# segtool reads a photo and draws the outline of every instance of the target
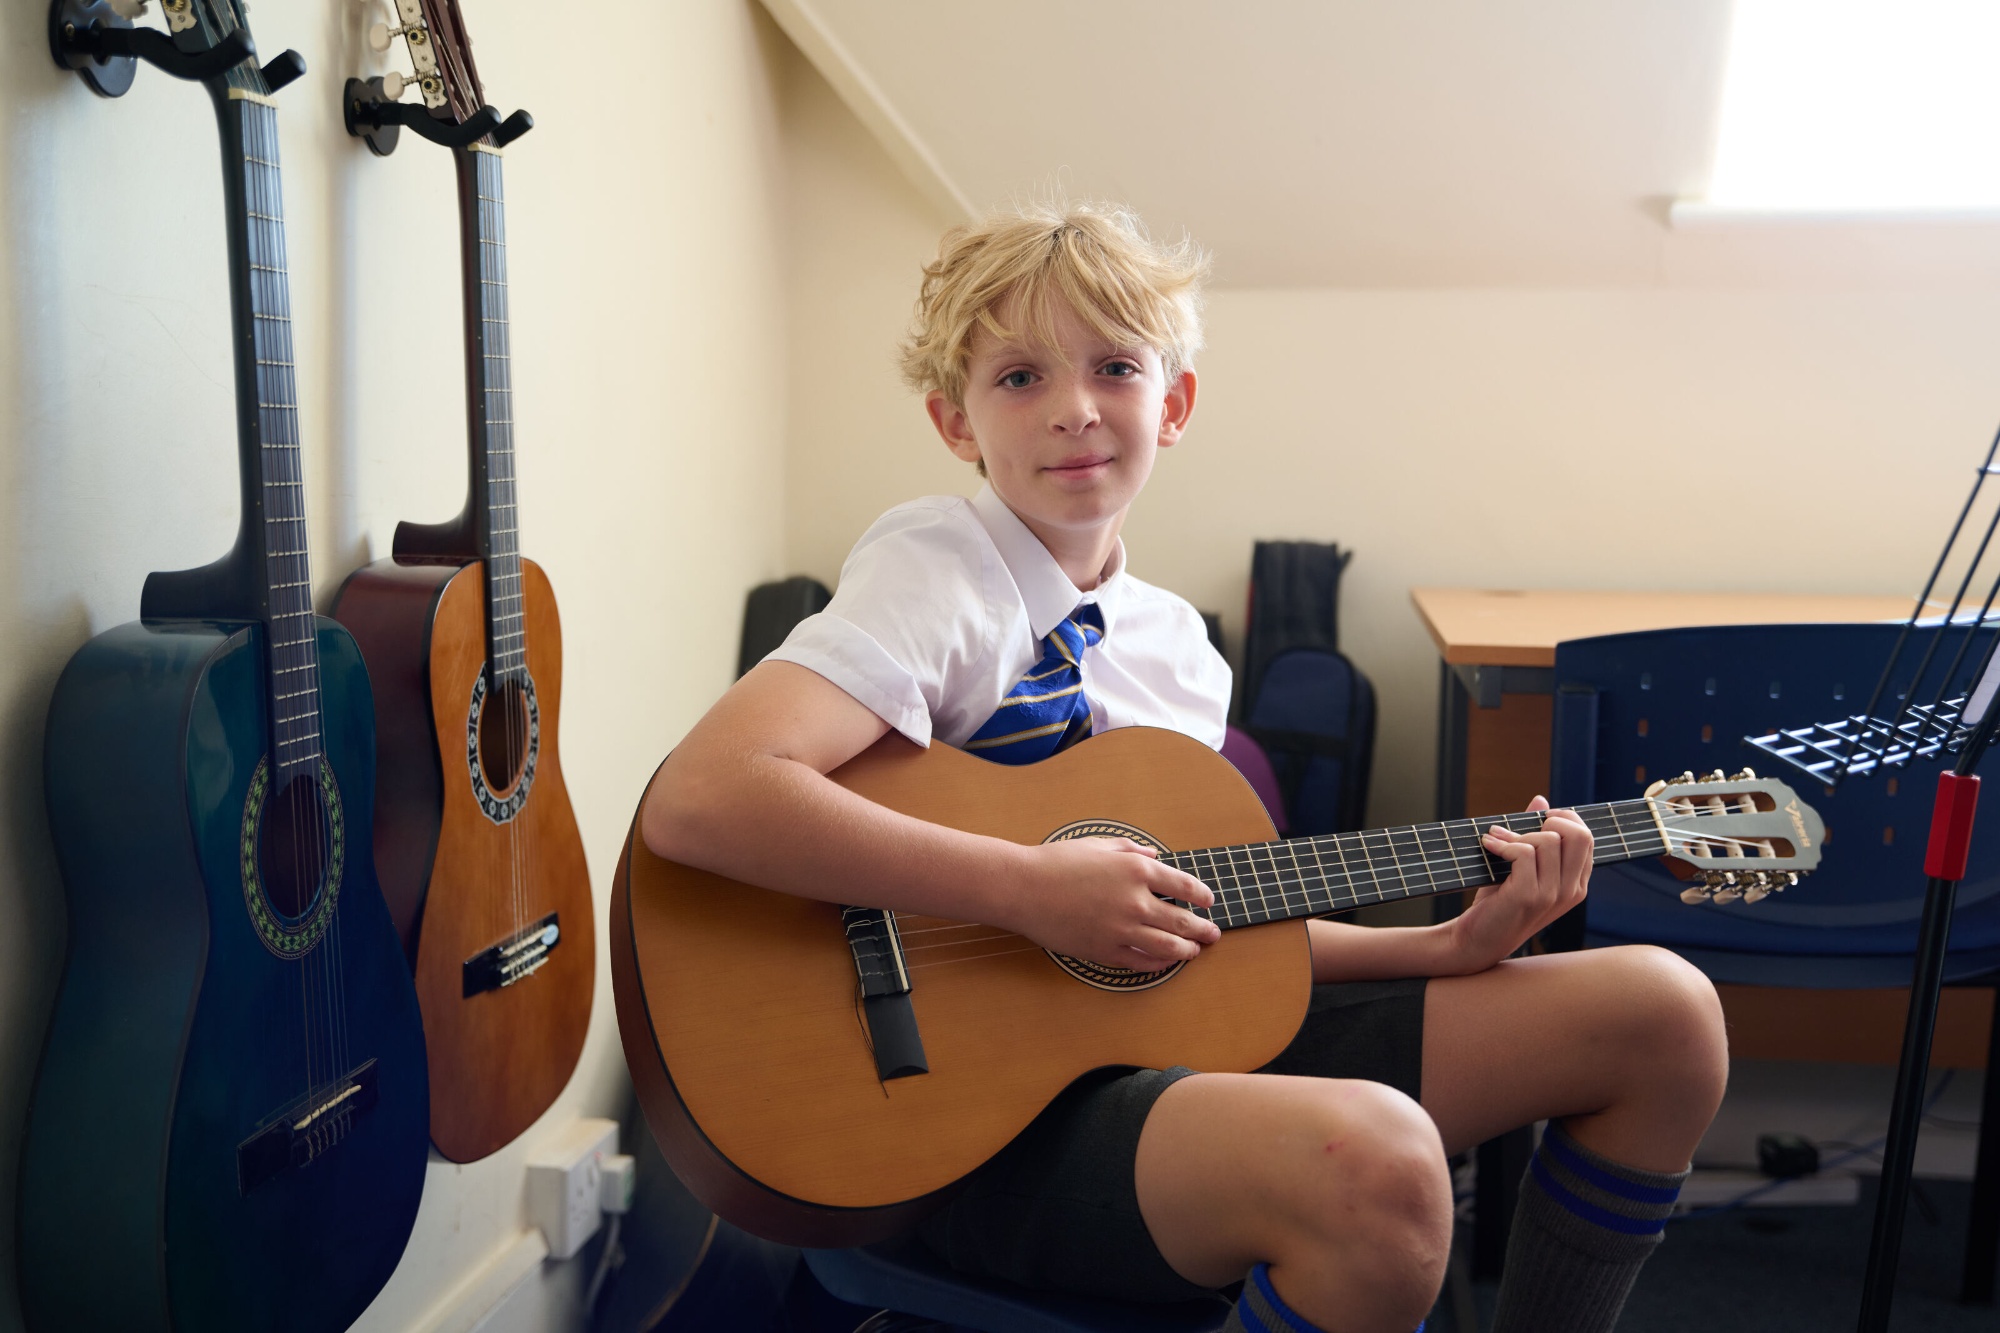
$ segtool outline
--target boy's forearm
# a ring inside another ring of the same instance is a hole
[[[770,755],[753,755],[714,768],[701,776],[673,772],[674,758],[660,774],[672,793],[648,824],[647,841],[662,855],[733,879],[820,900],[999,924],[1005,913],[1007,883],[1022,849],[1006,841],[964,832],[899,814],[845,790],[803,763]]]
[[[1308,922],[1314,982],[1321,983],[1458,975],[1469,970],[1460,954],[1449,922],[1427,927],[1364,927],[1342,922],[1314,920]]]

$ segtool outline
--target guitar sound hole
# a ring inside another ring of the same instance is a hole
[[[517,680],[508,680],[496,689],[488,691],[482,703],[479,724],[479,747],[481,768],[488,788],[497,794],[509,791],[518,779],[527,756],[530,734],[526,692]]]
[[[328,823],[317,779],[307,775],[295,775],[264,805],[259,832],[260,881],[271,908],[284,918],[295,920],[306,915],[324,881],[330,846]]]

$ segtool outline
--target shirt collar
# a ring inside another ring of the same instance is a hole
[[[970,502],[1020,592],[1035,639],[1043,639],[1082,602],[1097,602],[1109,634],[1123,590],[1126,555],[1122,537],[1116,541],[1106,574],[1098,588],[1088,593],[1080,592],[1040,540],[987,483]]]

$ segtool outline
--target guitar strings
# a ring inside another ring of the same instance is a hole
[[[1505,863],[1482,852],[1457,847],[1450,841],[1455,828],[1460,833],[1470,830],[1476,838],[1488,824],[1527,817],[1528,812],[1493,820],[1444,821],[1437,824],[1317,838],[1303,838],[1168,854],[1169,863],[1182,858],[1192,864],[1197,856],[1237,853],[1249,858],[1248,878],[1231,856],[1229,866],[1219,865],[1205,881],[1218,896],[1214,909],[1194,909],[1234,916],[1236,908],[1269,910],[1273,894],[1290,917],[1293,897],[1309,909],[1340,910],[1401,896],[1415,896],[1399,867],[1394,871],[1402,883],[1390,882],[1390,872],[1371,863],[1365,868],[1374,881],[1372,889],[1357,882],[1359,877],[1348,871],[1348,901],[1340,902],[1331,898],[1323,909],[1311,899],[1314,886],[1301,877],[1310,872],[1294,853],[1291,867],[1277,863],[1276,854],[1304,844],[1313,850],[1322,881],[1333,873],[1318,854],[1319,843],[1349,836],[1366,855],[1368,836],[1380,834],[1377,850],[1400,856],[1393,845],[1392,833],[1409,833],[1415,840],[1422,870],[1433,871],[1440,864],[1459,870],[1477,869],[1481,883],[1497,882],[1483,877],[1497,869],[1505,875]],[[961,937],[905,946],[904,956],[942,950],[962,950],[1023,936],[973,922],[904,927],[901,918],[937,920],[920,913],[890,914],[897,919],[897,934],[902,939],[958,933]],[[1600,838],[1608,831],[1630,853],[1629,832],[1658,833],[1649,805],[1636,802],[1588,806],[1577,812]],[[1030,943],[1018,948],[964,957],[926,960],[905,964],[909,970],[1008,956],[1041,948]],[[1673,814],[1706,817],[1736,813],[1726,808],[1696,807]],[[1705,841],[1757,845],[1757,839],[1711,837]],[[1427,833],[1444,838],[1444,848],[1428,847],[1422,840]],[[1266,864],[1260,867],[1248,854],[1256,850],[1266,853]],[[1432,884],[1429,891],[1452,891]],[[1249,902],[1252,893],[1261,901]],[[1690,836],[1686,841],[1704,841]]]

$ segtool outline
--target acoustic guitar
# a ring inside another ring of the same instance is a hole
[[[150,1333],[250,1330],[327,1333],[349,1327],[391,1275],[412,1229],[426,1172],[427,1079],[417,1001],[370,863],[374,720],[367,676],[350,634],[313,614],[273,91],[304,71],[291,51],[260,69],[238,0],[167,0],[168,31],[133,27],[103,3],[57,0],[49,19],[53,53],[103,93],[123,92],[137,57],[207,86],[221,131],[242,518],[234,548],[205,568],[148,576],[138,621],[100,633],[69,660],[50,701],[44,755],[46,804],[69,909],[68,955],[29,1110],[20,1187],[19,1277],[24,1313],[33,1329]]]
[[[1375,903],[1495,883],[1506,870],[1479,842],[1485,827],[1538,828],[1542,815],[1523,814],[1279,841],[1258,798],[1225,758],[1182,734],[1135,727],[1107,732],[1030,767],[1000,766],[938,744],[922,751],[893,733],[830,775],[843,786],[905,815],[1027,844],[1077,837],[1126,836],[1209,885],[1222,938],[1194,960],[1146,973],[1055,955],[1022,937],[981,925],[836,905],[754,887],[662,860],[631,835],[614,884],[610,949],[620,1031],[640,1101],[670,1163],[696,1196],[727,1220],[765,1238],[809,1247],[860,1244],[907,1227],[1018,1133],[1071,1081],[1096,1067],[1186,1065],[1212,1072],[1252,1071],[1278,1055],[1302,1025],[1312,985],[1305,919]],[[1600,863],[1667,854],[1695,869],[1687,901],[1758,899],[1816,865],[1824,833],[1818,817],[1784,786],[1746,772],[1657,784],[1642,798],[1581,807]]]
[[[444,524],[399,524],[391,557],[359,569],[342,586],[332,613],[356,638],[374,683],[379,762],[374,857],[416,981],[429,1054],[432,1141],[443,1156],[458,1163],[484,1158],[516,1138],[547,1109],[570,1079],[584,1043],[595,984],[594,921],[584,849],[557,754],[563,659],[556,602],[543,570],[519,554],[501,146],[532,127],[524,111],[504,122],[486,105],[455,0],[399,0],[400,31],[413,58],[421,103],[396,102],[380,80],[348,81],[347,124],[379,153],[393,148],[399,127],[450,146],[457,174],[461,227],[470,460],[469,495],[461,514]]]

